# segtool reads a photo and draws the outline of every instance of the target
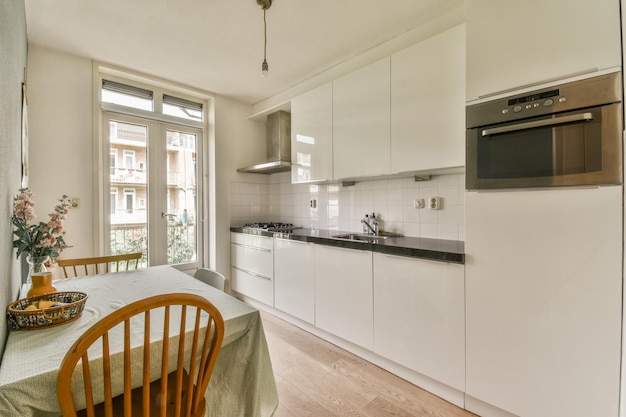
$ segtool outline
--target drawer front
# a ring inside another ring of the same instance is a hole
[[[248,272],[233,266],[231,269],[231,286],[233,290],[270,306],[274,306],[274,300],[273,279],[254,274]]]
[[[231,243],[231,265],[240,269],[262,275],[272,280],[273,276],[273,250],[246,245],[238,243]]]
[[[253,246],[270,250],[274,249],[273,248],[273,238],[270,237],[253,235],[241,233],[231,233],[231,242],[234,243],[241,244],[239,245]]]

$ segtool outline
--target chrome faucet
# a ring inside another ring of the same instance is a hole
[[[379,234],[379,224],[376,218],[375,213],[372,213],[371,218],[371,226],[373,227],[374,231],[374,235],[378,236]]]
[[[366,214],[365,217],[360,221],[363,225],[363,230],[365,234],[378,236],[379,232],[378,227],[378,223],[375,217],[375,213],[372,213],[371,221],[369,215]]]

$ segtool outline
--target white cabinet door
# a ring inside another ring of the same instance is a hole
[[[314,267],[314,244],[285,239],[275,238],[274,242],[275,280],[275,307],[291,315],[314,325],[314,298],[315,294]]]
[[[466,7],[467,41],[467,101],[507,89],[518,88],[528,84],[567,77],[577,73],[621,66],[620,19],[620,3],[615,0],[535,0],[513,1],[491,0],[467,0]]]
[[[317,327],[369,350],[373,350],[373,296],[372,273],[372,252],[315,245],[315,319]]]
[[[333,82],[333,172],[336,179],[385,175],[390,173],[390,58],[387,57],[338,79]]]
[[[555,417],[617,416],[619,407],[620,361],[622,322],[622,186],[608,186],[592,189],[559,189],[513,192],[466,192],[466,263],[467,367],[466,394],[519,416]]]
[[[458,167],[465,166],[465,25],[460,25],[397,53],[391,56],[391,172],[396,173]]]
[[[374,253],[374,352],[438,381],[462,391],[465,389],[465,334],[464,269],[463,265],[453,264]]]
[[[330,83],[307,92],[291,100],[291,158],[292,162],[291,175],[292,183],[332,180],[332,84]]]

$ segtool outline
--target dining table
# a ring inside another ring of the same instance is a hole
[[[235,298],[196,279],[170,266],[155,266],[142,269],[58,280],[53,283],[59,292],[82,292],[88,294],[82,316],[57,326],[28,330],[13,330],[9,333],[0,365],[0,417],[57,417],[61,416],[56,394],[57,373],[65,355],[74,342],[97,321],[123,306],[151,296],[170,293],[192,293],[205,297],[219,309],[225,321],[225,335],[221,350],[206,393],[206,417],[271,417],[278,404],[278,395],[268,348],[259,311]]]

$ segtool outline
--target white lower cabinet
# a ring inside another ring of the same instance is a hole
[[[274,273],[275,283],[275,308],[311,324],[315,322],[315,310],[314,299],[315,293],[314,256],[314,244],[292,240],[276,238],[274,242],[274,249],[275,269]]]
[[[367,349],[373,350],[373,296],[372,273],[372,252],[319,245],[315,245],[315,322],[317,327]]]
[[[374,289],[374,352],[424,375],[461,391],[465,390],[465,354],[464,265],[373,253]]]
[[[623,340],[623,263],[622,206],[623,186],[540,190],[527,190],[523,192],[465,192],[466,236],[466,315],[467,319],[466,358],[466,408],[484,417],[501,416],[489,409],[505,410],[513,416],[554,417],[623,416],[624,392],[620,393],[620,379],[624,385]],[[542,205],[528,206],[531,201]]]
[[[345,347],[363,353],[362,348],[374,354],[380,365],[462,407],[465,388],[465,273],[464,265],[330,246],[287,239],[232,233],[231,240],[232,289],[238,293],[261,302],[320,330],[321,337],[340,338],[355,346]]]
[[[239,293],[252,298],[270,306],[274,306],[274,269],[273,246],[273,238],[239,233],[231,233],[231,289]]]

